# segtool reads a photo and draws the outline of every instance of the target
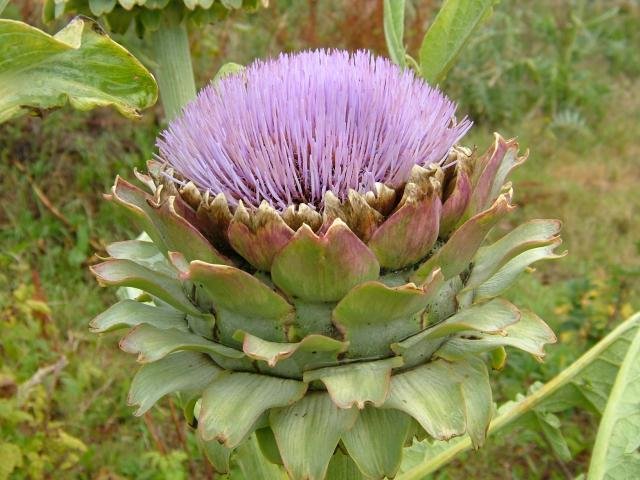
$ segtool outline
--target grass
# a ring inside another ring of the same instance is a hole
[[[0,334],[0,476],[14,463],[12,478],[79,478],[119,479],[206,478],[211,473],[167,400],[143,419],[134,418],[125,400],[135,359],[118,351],[116,335],[94,336],[86,329],[90,319],[115,300],[115,291],[99,288],[86,270],[109,241],[130,237],[137,233],[100,195],[108,190],[116,173],[128,177],[151,156],[160,121],[159,108],[134,124],[108,111],[82,113],[65,110],[49,113],[43,118],[25,118],[0,126]],[[465,142],[485,149],[491,141],[491,130],[519,137],[522,146],[531,150],[530,160],[513,177],[519,208],[510,220],[498,226],[496,236],[525,218],[561,218],[565,224],[563,236],[569,255],[561,261],[543,264],[524,276],[508,295],[548,320],[561,339],[542,364],[514,352],[505,370],[493,378],[499,403],[514,396],[536,381],[549,379],[640,306],[640,225],[639,166],[640,108],[638,70],[631,60],[637,14],[620,4],[622,14],[577,30],[569,52],[570,68],[555,91],[549,81],[555,68],[542,62],[549,52],[559,51],[580,18],[596,18],[608,10],[597,5],[588,11],[583,3],[548,1],[523,6],[506,0],[483,35],[482,46],[472,43],[444,88],[461,101],[461,111],[470,112],[479,123]],[[281,50],[313,46],[370,47],[383,51],[378,9],[359,3],[372,11],[360,18],[349,14],[346,1],[332,0],[315,7],[304,2],[278,1],[271,9],[206,28],[205,34],[192,38],[200,83],[214,74],[222,59],[243,62]],[[573,460],[563,462],[537,433],[520,429],[490,440],[485,448],[456,460],[439,478],[571,478],[586,469],[597,419],[580,412],[564,417],[562,426]],[[408,44],[414,52],[433,11],[432,1],[413,1],[408,14]],[[544,75],[521,71],[526,59]],[[494,54],[511,38],[510,49],[499,59]]]

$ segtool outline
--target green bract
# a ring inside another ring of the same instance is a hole
[[[137,174],[148,193],[118,177],[108,199],[125,210],[153,241],[122,241],[107,248],[111,257],[92,269],[101,284],[139,288],[146,293],[137,300],[122,300],[91,323],[94,332],[131,328],[119,345],[144,364],[133,380],[129,400],[141,415],[164,395],[178,391],[217,471],[227,472],[233,451],[256,438],[268,460],[282,464],[292,479],[321,479],[332,472],[359,471],[364,478],[394,477],[400,464],[403,446],[426,435],[441,440],[467,434],[476,448],[483,443],[493,407],[486,357],[504,360],[503,347],[516,347],[541,359],[544,344],[556,341],[551,329],[532,312],[521,310],[499,296],[532,262],[559,257],[559,220],[531,220],[492,244],[486,245],[487,234],[512,210],[512,190],[506,176],[523,161],[516,142],[496,136],[495,144],[480,157],[463,147],[454,147],[446,164],[456,161],[455,168],[415,166],[407,183],[397,190],[377,183],[376,191],[363,194],[352,192],[344,202],[327,193],[322,212],[292,206],[280,213],[264,202],[259,208],[230,207],[223,194],[213,197],[152,161],[147,174]]]

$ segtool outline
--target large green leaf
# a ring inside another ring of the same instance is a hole
[[[384,0],[383,4],[384,12],[383,26],[384,30],[385,38],[390,57],[395,63],[402,67],[406,66],[405,51],[403,43],[404,25],[405,0]]]
[[[154,79],[144,66],[122,47],[107,36],[97,24],[87,19],[78,17],[54,36],[22,22],[0,19],[0,122],[36,110],[60,107],[68,102],[77,109],[86,110],[102,106],[112,106],[127,117],[138,117],[141,110],[154,104],[157,98],[157,86]]]
[[[593,450],[588,476],[588,480],[609,480],[628,478],[640,478],[640,330],[636,335],[626,354],[617,376],[607,403],[600,425]]]
[[[602,412],[616,377],[616,373],[629,350],[632,339],[638,335],[640,323],[640,314],[636,314],[624,322],[567,368],[554,378],[539,388],[513,402],[509,402],[501,407],[489,426],[488,434],[493,434],[513,424],[518,424],[533,411],[542,412],[557,412],[576,407],[588,408],[596,412]],[[397,480],[423,480],[430,474],[438,470],[472,446],[469,438],[463,437],[447,442],[418,442],[406,451],[401,469],[403,473],[397,476]]]
[[[419,53],[421,74],[430,84],[438,84],[443,80],[464,46],[483,19],[490,14],[495,0],[446,0],[424,38]]]

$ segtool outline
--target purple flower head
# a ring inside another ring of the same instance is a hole
[[[302,202],[319,208],[328,189],[342,200],[350,189],[362,192],[372,189],[376,181],[396,188],[406,182],[413,165],[443,164],[449,150],[472,126],[467,117],[458,123],[455,118],[456,104],[408,70],[402,70],[388,60],[363,51],[353,53],[317,50],[293,54],[281,54],[277,59],[255,62],[239,73],[228,76],[204,88],[161,135],[157,142],[160,157],[197,186],[214,194],[224,193],[230,203],[235,204],[240,200],[256,207],[264,200],[279,209]]]

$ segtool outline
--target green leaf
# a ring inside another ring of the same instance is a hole
[[[517,323],[521,317],[521,312],[513,305],[504,299],[497,299],[480,305],[475,305],[462,310],[443,321],[427,329],[400,342],[391,345],[391,349],[398,354],[402,355],[407,365],[415,365],[426,362],[443,342],[445,337],[460,332],[473,332],[474,337],[477,331],[500,335],[509,326]]]
[[[150,363],[161,359],[175,351],[196,351],[210,354],[214,357],[221,356],[233,359],[244,358],[244,353],[208,340],[198,335],[173,329],[161,330],[146,324],[142,324],[131,330],[120,342],[120,348],[127,353],[138,354],[138,361],[142,363]]]
[[[106,248],[107,253],[113,258],[130,260],[143,266],[167,275],[177,278],[177,270],[167,262],[166,258],[152,241],[128,240],[109,244]]]
[[[328,302],[340,300],[354,287],[366,281],[377,279],[381,268],[375,256],[349,228],[343,221],[336,219],[324,234],[318,235],[305,223],[298,229],[293,238],[274,258],[271,271],[273,282],[288,295],[312,302]]]
[[[479,249],[473,260],[473,267],[463,290],[469,290],[483,283],[514,257],[530,249],[547,245],[557,238],[561,228],[561,222],[557,220],[535,219],[520,225],[491,245]]]
[[[349,455],[345,455],[338,449],[331,458],[325,479],[326,480],[366,480],[362,473]]]
[[[90,269],[101,285],[132,287],[140,289],[163,300],[179,310],[195,315],[202,315],[195,307],[183,291],[182,284],[177,280],[166,275],[153,271],[130,260],[112,259],[90,267]]]
[[[392,369],[402,366],[403,362],[400,357],[393,357],[382,360],[348,364],[335,367],[328,367],[306,372],[303,378],[306,383],[316,380],[320,380],[324,383],[333,401],[339,408],[348,409],[355,405],[360,409],[364,409],[366,403],[370,403],[377,407],[381,406],[385,401],[388,395]]]
[[[113,305],[93,319],[89,325],[91,330],[96,333],[103,333],[123,328],[132,327],[145,323],[161,329],[167,329],[172,328],[184,331],[188,331],[188,326],[184,312],[168,308],[161,308],[129,299],[125,299]]]
[[[383,15],[384,13],[383,24],[385,38],[390,57],[396,64],[402,67],[406,67],[406,54],[403,42],[404,26],[405,0],[384,0],[383,5]]]
[[[138,416],[142,415],[147,411],[162,397],[172,392],[202,392],[221,371],[208,356],[200,353],[183,351],[174,353],[153,363],[142,366],[133,379],[128,397],[128,404],[140,406],[134,415]]]
[[[509,212],[515,208],[511,204],[511,195],[500,195],[490,208],[472,217],[454,231],[445,244],[431,257],[421,265],[413,275],[412,280],[417,284],[421,284],[436,268],[441,267],[445,281],[463,272],[468,266],[491,229]]]
[[[217,251],[211,244],[185,216],[189,213],[193,216],[193,211],[184,206],[181,198],[172,196],[159,206],[154,206],[150,209],[145,207],[146,212],[161,238],[163,243],[169,251],[178,251],[185,257],[187,261],[198,260],[215,264],[229,264],[228,260]]]
[[[491,416],[492,400],[487,370],[481,360],[472,357],[467,359],[447,359],[437,360],[405,372],[392,376],[389,397],[384,407],[403,411],[413,417],[434,439],[447,440],[467,432],[476,446],[481,444]]]
[[[284,325],[293,320],[294,309],[282,296],[256,277],[238,268],[222,265],[216,265],[199,261],[192,261],[185,276],[197,286],[203,290],[215,305],[217,324],[222,340],[227,341],[233,339],[237,330],[243,330],[269,341],[281,341],[285,339]]]
[[[353,428],[343,435],[342,440],[347,450],[365,476],[373,478],[394,477],[400,465],[403,446],[407,436],[411,422],[410,416],[396,410],[367,407],[360,414]]]
[[[261,415],[273,408],[287,406],[301,399],[307,390],[307,385],[299,381],[241,372],[234,373],[226,371],[215,378],[203,394],[201,411],[198,420],[198,429],[201,437],[206,441],[215,439],[229,448],[233,448],[237,446],[252,432],[252,428]]]
[[[640,321],[640,314],[636,314],[624,322],[557,376],[528,395],[502,406],[490,424],[488,434],[496,433],[528,416],[534,409],[540,412],[557,412],[578,406],[590,408],[597,412],[604,410],[605,403],[616,377],[616,373],[626,354],[633,338],[638,336]],[[435,442],[431,444],[425,442],[415,443],[406,457],[411,463],[401,467],[403,473],[397,476],[396,480],[421,480],[446,465],[458,455],[471,447],[471,442],[469,438],[464,437],[447,442]],[[416,462],[416,457],[423,459]]]
[[[469,353],[477,353],[486,352],[502,346],[513,346],[540,358],[544,357],[544,344],[555,343],[556,339],[555,335],[545,322],[531,311],[523,310],[519,321],[505,328],[503,334],[490,334],[482,332],[474,333],[473,338],[467,338],[461,335],[453,337],[445,344],[445,348],[456,348]]]
[[[557,255],[554,251],[561,243],[561,239],[557,239],[548,245],[528,250],[518,255],[503,266],[487,280],[473,290],[474,294],[473,299],[477,302],[496,297],[513,284],[516,280],[530,265],[539,261],[557,259],[566,255],[566,251]]]
[[[229,470],[229,462],[232,450],[220,444],[217,440],[207,441],[203,441],[200,436],[196,436],[198,444],[203,451],[206,457],[218,473],[227,473]]]
[[[244,442],[236,449],[232,459],[233,465],[230,476],[231,480],[289,480],[285,472],[281,467],[270,462],[263,456],[254,434],[248,440]]]
[[[571,453],[565,439],[560,430],[561,423],[559,418],[555,415],[551,413],[534,410],[533,415],[536,421],[537,425],[546,441],[552,449],[561,460],[566,462],[571,460]]]
[[[0,479],[3,480],[8,479],[12,472],[18,467],[23,467],[23,456],[20,447],[14,444],[2,442],[0,445]]]
[[[389,287],[380,282],[372,281],[363,283],[350,290],[347,294],[337,305],[333,311],[332,317],[335,325],[345,339],[350,342],[349,352],[355,357],[366,357],[380,354],[389,350],[389,345],[418,332],[422,327],[422,314],[437,288],[419,288],[412,284],[408,284],[397,287]],[[434,280],[440,286],[441,276]]]
[[[312,480],[322,480],[325,476],[329,462],[342,435],[352,427],[358,416],[358,410],[353,408],[345,410],[337,408],[327,393],[320,392],[314,392],[307,395],[301,400],[287,408],[275,409],[270,412],[270,423],[274,434],[285,466],[291,477]]]
[[[433,23],[424,37],[419,54],[421,74],[426,81],[434,85],[442,82],[466,43],[483,20],[490,15],[495,0],[446,0],[437,15]]]
[[[317,334],[308,335],[299,342],[295,343],[283,343],[267,341],[255,336],[242,331],[239,331],[234,334],[234,338],[243,343],[243,350],[248,357],[257,360],[262,361],[267,363],[269,367],[274,367],[279,361],[294,357],[295,360],[301,360],[301,367],[305,366],[306,360],[310,360],[319,353],[327,353],[330,359],[347,350],[348,346],[348,342],[342,342],[333,338]]]
[[[255,431],[255,435],[263,455],[272,463],[282,465],[282,460],[278,449],[276,440],[270,427],[263,427],[265,428],[260,428]]]
[[[0,92],[0,123],[34,110],[47,109],[63,106],[68,101],[75,109],[86,110],[102,106],[113,106],[122,114],[131,118],[139,117],[141,110],[149,107],[155,103],[158,92],[155,80],[143,65],[122,47],[109,38],[94,21],[78,17],[53,37],[23,22],[0,19],[0,66]]]
[[[615,380],[598,431],[594,446],[588,474],[588,480],[606,480],[640,478],[640,331],[638,331],[629,348]]]

